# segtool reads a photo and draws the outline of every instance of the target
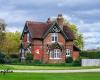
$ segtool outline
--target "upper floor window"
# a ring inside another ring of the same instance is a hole
[[[27,35],[27,42],[30,42],[30,36],[28,32]]]
[[[57,42],[58,40],[58,34],[56,33],[51,33],[52,42]]]
[[[71,55],[71,50],[70,49],[66,49],[66,57],[70,57]]]

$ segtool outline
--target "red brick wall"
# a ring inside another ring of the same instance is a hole
[[[73,51],[72,57],[74,61],[75,60],[79,57],[79,51]]]
[[[51,42],[51,33],[49,33],[44,40],[44,51],[43,62],[46,63],[64,63],[65,61],[65,54],[63,53],[61,53],[61,59],[49,59],[49,54],[47,54],[47,50],[46,47],[47,49],[47,44],[51,44],[52,40]],[[62,37],[61,33],[58,33],[58,41],[60,45],[64,45],[65,44],[65,40],[63,36]]]
[[[73,41],[68,41],[67,40],[65,49],[70,49],[71,51],[71,55],[73,52]]]
[[[42,41],[40,40],[33,40],[32,45],[32,50],[33,58],[34,60],[38,60],[42,61],[42,60],[43,56],[42,58],[44,52],[43,51]]]
[[[58,33],[58,42],[62,45],[64,45],[65,44],[65,40],[62,34],[60,33]]]
[[[44,63],[65,63],[65,60],[66,56],[64,52],[64,50],[62,50],[61,57],[61,59],[51,59],[49,58],[49,54],[47,54],[47,44],[51,44],[52,40],[51,42],[51,33],[49,33],[46,37],[43,42],[40,40],[33,40],[32,45],[33,45],[32,48],[33,59],[35,60],[39,60],[43,62]],[[73,57],[75,60],[76,52],[74,54],[73,52],[73,41],[69,41],[65,42],[65,40],[63,36],[61,35],[63,34],[58,33],[58,40],[59,44],[64,46],[65,50],[67,48],[72,50],[72,52],[73,54],[71,55],[75,57]],[[39,49],[39,54],[37,54],[36,50]]]

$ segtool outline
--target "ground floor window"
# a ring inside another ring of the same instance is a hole
[[[58,49],[53,49],[55,50],[51,50],[50,53],[50,59],[60,59],[61,57],[61,51]]]
[[[66,49],[66,57],[70,57],[71,55],[71,50],[70,49]]]

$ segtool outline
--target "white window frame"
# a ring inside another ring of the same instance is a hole
[[[51,59],[61,59],[61,55],[59,54],[61,54],[59,50],[58,49],[54,49],[54,51],[50,51],[50,56],[49,54],[50,58]],[[59,57],[59,55],[60,55],[60,56]]]
[[[53,51],[50,51],[49,56],[51,60],[53,58],[52,54],[53,56]]]
[[[71,55],[71,50],[70,49],[66,49],[66,57],[70,57]]]
[[[30,35],[31,34],[27,33],[27,42],[30,42]]]
[[[57,42],[58,40],[58,34],[56,33],[51,33],[51,41],[53,42]],[[54,37],[54,41],[53,39]]]

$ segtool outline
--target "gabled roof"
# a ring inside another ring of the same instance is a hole
[[[48,44],[49,49],[61,49],[61,51],[64,47],[57,42],[56,42],[54,43],[53,43],[49,45]]]
[[[74,40],[75,38],[73,31],[70,29],[71,28],[66,25],[64,25],[63,28],[64,33],[66,34],[69,39],[67,40]]]
[[[40,39],[44,39],[47,34],[48,34],[49,30],[51,30],[54,25],[56,24],[60,30],[62,34],[63,36],[64,34],[64,37],[68,40],[73,40],[74,38],[74,36],[72,32],[68,26],[63,26],[63,29],[62,29],[58,26],[57,22],[48,23],[46,22],[38,22],[26,21],[26,23],[24,28],[25,30],[25,26],[27,28],[30,33],[32,38]],[[22,35],[24,33],[24,29],[23,31]]]
[[[50,32],[52,32],[53,27],[56,26],[62,34],[66,40],[68,39],[67,35],[64,33],[63,29],[61,29],[59,25],[58,26],[57,22],[54,22],[50,28],[49,26],[49,28],[43,36],[43,38],[47,36],[46,35]]]

